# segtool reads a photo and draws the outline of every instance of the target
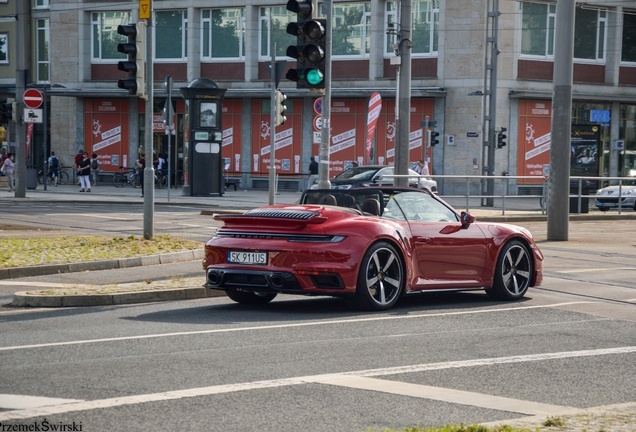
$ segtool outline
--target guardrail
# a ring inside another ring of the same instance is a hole
[[[456,184],[465,183],[465,193],[461,195],[448,195],[441,192],[440,196],[446,200],[453,199],[460,199],[465,200],[466,212],[470,211],[471,200],[478,199],[482,200],[482,207],[484,199],[500,199],[502,215],[506,215],[507,205],[506,201],[512,199],[538,199],[538,210],[543,214],[547,214],[548,204],[548,177],[540,176],[511,176],[447,175],[431,175],[418,177],[425,178],[459,180]],[[634,177],[594,177],[570,176],[570,205],[572,205],[575,198],[578,213],[586,212],[584,204],[590,203],[583,200],[593,199],[589,194],[592,189],[595,195],[597,189],[616,181],[621,192],[623,182],[634,181]],[[485,195],[481,193],[471,194],[471,187],[479,186],[480,191],[484,183],[489,180],[502,183],[498,189],[501,193],[490,195]],[[536,180],[535,186],[540,187],[542,192],[540,195],[534,194],[518,194],[518,187],[526,184],[516,184],[517,180]],[[393,175],[384,177],[391,178],[414,178],[414,175]],[[620,199],[618,212],[621,213]],[[516,193],[509,193],[512,189]]]

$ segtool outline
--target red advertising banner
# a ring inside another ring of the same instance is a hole
[[[544,176],[544,167],[550,163],[551,127],[551,118],[552,112],[551,101],[528,101],[520,100],[519,105],[518,136],[517,140],[518,148],[517,174],[521,176]],[[524,184],[541,184],[541,181],[526,179],[527,180],[519,179],[517,183]]]
[[[96,152],[101,170],[114,172],[119,170],[119,166],[129,167],[132,162],[128,160],[129,144],[129,122],[128,101],[124,100],[85,100],[85,145],[84,150],[91,154]]]
[[[222,107],[222,125],[223,129],[222,142],[222,156],[224,159],[224,169],[229,173],[238,173],[242,172],[241,165],[242,137],[242,100],[237,99],[235,100],[224,100]]]
[[[372,146],[373,148],[373,141],[375,133],[378,120],[382,106],[382,99],[379,93],[375,92],[370,96],[369,105],[367,119],[367,131],[366,150],[366,154],[365,163],[370,165]]]
[[[252,136],[256,138],[252,142],[252,159],[251,167],[254,174],[268,175],[271,162],[271,134],[275,133],[275,165],[277,173],[282,175],[298,173],[300,157],[302,153],[302,100],[289,100],[285,103],[288,108],[285,113],[287,119],[284,124],[274,128],[270,125],[269,101],[262,100],[258,103],[252,104]]]

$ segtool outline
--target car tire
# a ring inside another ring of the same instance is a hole
[[[597,208],[602,212],[606,212],[610,210],[608,209],[610,208],[602,207]]]
[[[248,291],[238,288],[231,288],[226,291],[227,296],[232,300],[238,303],[242,304],[261,305],[266,304],[272,301],[277,295],[277,293],[260,292]]]
[[[524,243],[518,240],[510,240],[502,249],[497,261],[495,271],[493,287],[486,290],[487,294],[492,298],[498,300],[512,301],[521,299],[527,291],[530,285],[533,274],[533,262],[532,257],[528,248]]]
[[[405,280],[404,264],[396,248],[387,242],[378,242],[371,246],[365,254],[362,260],[358,276],[356,291],[355,295],[347,300],[350,305],[358,309],[373,311],[382,311],[391,308],[399,299],[404,288]]]

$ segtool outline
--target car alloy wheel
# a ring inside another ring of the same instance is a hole
[[[527,246],[519,240],[512,240],[503,247],[497,262],[495,271],[494,286],[486,292],[493,298],[500,300],[517,300],[523,297],[530,285],[533,272],[533,264],[531,256]]]
[[[403,289],[404,281],[404,267],[400,256],[395,247],[386,242],[380,242],[371,246],[365,255],[362,261],[358,278],[356,294],[350,301],[355,307],[366,310],[387,310],[397,302]]]

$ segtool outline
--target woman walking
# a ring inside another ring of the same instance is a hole
[[[90,176],[91,174],[91,161],[87,152],[84,152],[82,160],[79,165],[78,173],[80,180],[80,184],[81,188],[79,192],[91,192]]]
[[[14,172],[15,170],[14,153],[8,153],[7,158],[4,162],[4,168],[9,181],[9,188],[10,192],[14,191]]]

